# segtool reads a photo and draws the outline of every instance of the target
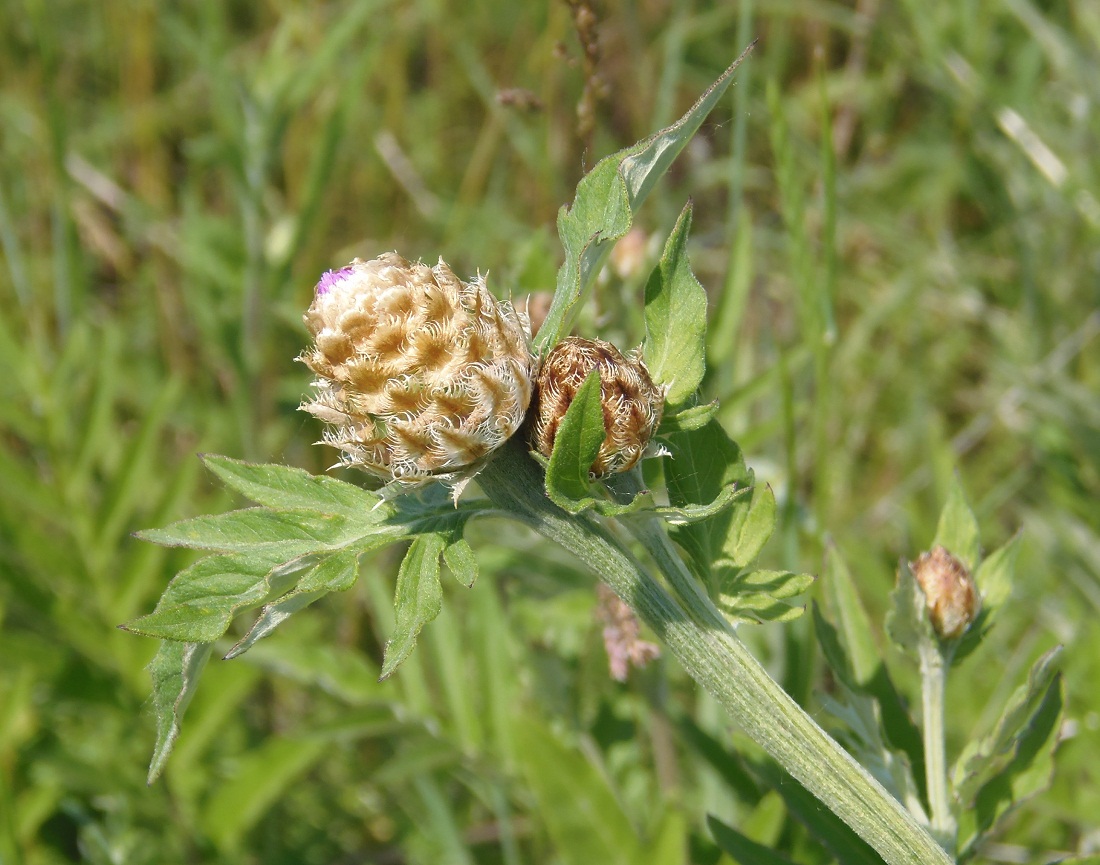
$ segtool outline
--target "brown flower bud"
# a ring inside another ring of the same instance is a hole
[[[977,616],[981,606],[981,599],[969,572],[962,562],[941,546],[937,546],[930,552],[923,553],[916,562],[910,563],[910,568],[925,596],[929,618],[937,635],[943,640],[954,640],[964,633]]]
[[[663,391],[653,383],[643,362],[635,352],[627,358],[614,346],[604,341],[570,337],[557,344],[545,358],[536,381],[536,404],[531,433],[531,445],[546,456],[550,456],[559,426],[578,389],[592,370],[598,368],[601,382],[601,394],[606,438],[590,471],[596,478],[631,469],[646,452],[663,410]]]
[[[316,374],[316,396],[301,407],[331,425],[323,440],[341,451],[341,463],[358,467],[385,480],[417,483],[433,479],[455,479],[509,438],[522,423],[531,397],[535,362],[530,352],[528,324],[509,304],[495,300],[480,277],[471,283],[461,282],[442,260],[434,267],[409,262],[394,252],[369,261],[358,261],[320,278],[314,300],[303,318],[315,344],[299,358]]]

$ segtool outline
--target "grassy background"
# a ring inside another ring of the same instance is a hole
[[[737,763],[691,748],[687,728],[730,740],[721,716],[670,663],[657,664],[620,687],[608,680],[589,576],[524,535],[483,529],[477,590],[449,592],[445,611],[393,682],[375,684],[399,551],[367,561],[358,587],[305,613],[240,660],[210,667],[164,780],[146,789],[150,642],[113,629],[147,609],[186,557],[132,540],[130,531],[234,504],[200,470],[196,451],[325,468],[315,422],[294,410],[307,386],[300,315],[321,270],[394,248],[411,258],[444,255],[460,275],[489,270],[494,288],[515,297],[552,288],[558,257],[553,218],[588,164],[673,120],[755,35],[762,39],[726,101],[658,189],[641,220],[645,263],[608,278],[582,326],[626,346],[640,342],[640,285],[685,198],[696,200],[692,261],[713,302],[708,395],[722,399],[722,421],[779,495],[784,515],[767,562],[819,572],[829,543],[844,554],[879,622],[897,563],[928,545],[951,473],[958,470],[981,520],[987,550],[1023,529],[1019,582],[994,634],[948,683],[950,752],[989,727],[1030,662],[1054,643],[1067,644],[1067,721],[1052,792],[1019,811],[987,859],[1031,863],[1100,848],[1100,691],[1100,350],[1099,6],[1015,1],[708,4],[676,0],[608,0],[597,9],[604,99],[586,148],[575,115],[586,78],[572,17],[564,3],[481,2],[458,10],[432,0],[293,3],[26,0],[0,6],[0,863],[656,862],[680,862],[686,832],[696,861],[716,861],[701,820],[710,811],[801,862],[827,861],[766,786],[737,782]],[[807,621],[749,636],[777,677],[811,707],[820,678]],[[530,90],[541,110],[500,103],[499,91]]]

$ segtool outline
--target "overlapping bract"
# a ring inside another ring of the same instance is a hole
[[[559,426],[582,383],[593,369],[599,369],[602,404],[606,437],[590,470],[592,476],[601,477],[631,469],[646,453],[663,411],[664,393],[651,379],[645,365],[636,353],[626,357],[613,345],[605,341],[571,337],[557,344],[546,357],[539,372],[537,384],[537,404],[533,414],[531,441],[533,447],[547,456],[551,455]]]
[[[358,467],[386,481],[414,484],[435,479],[447,480],[462,477],[519,429],[531,399],[535,366],[526,319],[508,303],[494,299],[481,277],[470,283],[460,280],[442,260],[435,267],[409,262],[394,252],[366,261],[359,260],[322,276],[304,320],[315,344],[299,358],[316,374],[316,395],[301,407],[330,425],[323,440],[341,451],[342,464]]]

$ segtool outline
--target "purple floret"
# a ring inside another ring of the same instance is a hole
[[[346,266],[335,271],[330,270],[325,272],[322,276],[315,289],[315,293],[318,295],[326,294],[337,282],[350,274],[353,270],[351,266]]]

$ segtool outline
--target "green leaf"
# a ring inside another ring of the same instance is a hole
[[[756,777],[780,795],[792,816],[802,824],[817,841],[824,845],[837,861],[849,865],[882,865],[882,860],[868,844],[799,783],[793,779],[773,761],[767,758],[753,761],[746,761],[746,765]]]
[[[995,610],[1008,599],[1011,593],[1021,535],[1017,533],[1004,545],[986,557],[976,571],[974,578],[982,597],[983,610]]]
[[[967,501],[957,475],[955,475],[950,486],[948,497],[939,519],[936,536],[933,543],[944,547],[964,564],[972,574],[977,567],[980,555],[980,545],[978,525],[975,515]]]
[[[395,595],[396,622],[393,636],[386,644],[380,680],[389,677],[412,651],[422,627],[437,617],[442,609],[442,588],[440,582],[440,558],[447,544],[447,538],[441,533],[422,534],[413,540],[400,566]]]
[[[663,518],[672,525],[687,525],[704,520],[717,515],[729,507],[737,500],[749,496],[751,492],[751,488],[738,489],[732,484],[721,489],[717,497],[709,503],[687,505],[682,507],[660,506],[653,508],[652,512]]]
[[[740,448],[730,439],[717,421],[712,420],[700,429],[685,433],[675,433],[668,437],[670,455],[663,460],[670,505],[681,508],[717,500],[724,488],[734,485],[739,491],[752,485],[752,474],[745,465]],[[730,531],[733,515],[730,509],[693,524],[674,528],[672,535],[688,554],[692,564],[701,575],[709,575],[712,563],[720,556]]]
[[[825,709],[844,724],[845,728],[837,733],[837,737],[876,780],[922,822],[928,823],[908,755],[887,746],[879,706],[872,696],[849,689],[846,685],[840,685],[835,695],[823,694],[819,697]]]
[[[331,750],[331,743],[322,738],[296,739],[273,738],[238,760],[232,777],[218,785],[203,809],[201,817],[203,827],[218,849],[237,849],[245,835],[276,802],[285,795],[289,786],[304,772]]]
[[[952,662],[957,664],[972,653],[981,643],[992,627],[998,609],[1011,594],[1021,534],[1017,533],[1006,544],[983,559],[974,577],[975,582],[982,598],[982,606],[975,620],[959,640]]]
[[[775,497],[767,485],[757,484],[750,495],[736,496],[728,510],[702,522],[674,530],[672,536],[686,551],[696,571],[713,584],[712,573],[715,567],[740,569],[748,567],[767,542],[775,525]],[[740,450],[715,419],[700,429],[669,436],[670,457],[663,463],[671,504],[680,505],[689,502],[712,501],[724,486],[734,484],[739,491],[752,484],[752,474],[746,467]],[[799,615],[795,612],[783,615]]]
[[[1057,747],[1063,703],[1061,676],[1057,674],[1050,683],[1040,703],[1030,715],[1026,728],[1021,731],[1011,761],[977,792],[973,807],[960,810],[960,863],[969,859],[987,834],[995,830],[1004,817],[1015,807],[1048,787],[1054,772],[1054,757]]]
[[[979,789],[1000,775],[1015,758],[1020,741],[1034,724],[1042,704],[1058,672],[1062,650],[1060,646],[1052,649],[1036,661],[1029,673],[1027,682],[1014,692],[995,728],[989,735],[968,744],[958,759],[954,770],[955,794],[965,809],[974,802]]]
[[[213,642],[224,634],[236,613],[251,606],[257,606],[273,594],[277,595],[292,585],[296,575],[310,564],[307,558],[294,559],[284,564],[281,554],[263,553],[233,554],[208,556],[176,575],[163,594],[154,612],[131,621],[122,626],[126,630],[142,635],[187,642]]]
[[[850,570],[837,548],[831,544],[827,547],[822,586],[837,620],[838,646],[843,646],[850,663],[851,676],[845,680],[852,688],[866,686],[882,663],[882,653],[875,642],[870,619],[856,591]]]
[[[731,524],[723,548],[723,556],[739,568],[747,567],[757,557],[772,534],[776,523],[776,501],[770,487],[756,483],[750,501],[740,502],[731,511]]]
[[[272,601],[294,586],[297,593],[321,592],[313,599],[354,581],[354,569],[349,574],[349,564],[360,554],[398,540],[397,534],[367,535],[352,547],[335,554],[310,552],[284,561],[286,549],[275,546],[262,547],[249,552],[208,556],[178,574],[166,589],[153,612],[126,623],[122,629],[143,635],[190,642],[212,642],[224,634],[235,616],[245,610]],[[273,614],[300,609],[309,604],[303,598],[288,600],[284,606],[271,609]]]
[[[788,603],[786,599],[799,595],[812,585],[815,578],[811,575],[782,571],[762,570],[746,572],[724,569],[718,572],[717,590],[719,606],[729,619],[738,622],[784,622],[793,620],[803,614],[805,608]]]
[[[666,401],[673,406],[682,404],[695,393],[704,375],[707,300],[705,291],[692,272],[687,253],[687,242],[691,224],[692,211],[690,201],[682,211],[667,241],[661,258],[648,280],[645,289],[645,318],[646,336],[642,355],[654,381],[667,388]]]
[[[310,730],[320,733],[355,730],[357,735],[375,735],[374,729],[384,736],[402,725],[393,714],[394,704],[387,701],[387,694],[393,695],[387,685],[378,681],[378,664],[353,646],[319,641],[310,635],[304,641],[286,640],[260,642],[249,651],[249,664],[285,681],[297,683],[308,689],[323,691],[350,707],[362,707],[362,711],[341,711],[326,721],[316,717],[310,720]]]
[[[719,595],[718,600],[720,608],[728,620],[734,623],[788,622],[798,618],[805,613],[805,608],[776,598],[766,593],[744,593],[737,595]]]
[[[238,657],[271,632],[289,617],[324,596],[334,591],[345,591],[353,585],[358,575],[359,552],[354,551],[345,551],[326,556],[304,574],[293,591],[273,602],[265,605],[246,635],[231,648],[223,659],[228,660]]]
[[[563,745],[549,729],[533,718],[525,718],[522,723],[516,723],[517,754],[525,777],[535,798],[539,819],[554,843],[556,858],[566,865],[627,865],[647,861],[636,834],[622,809],[614,792],[608,787],[607,776],[596,769],[580,751]]]
[[[213,647],[208,643],[184,643],[163,641],[149,668],[152,680],[152,704],[157,733],[156,742],[147,777],[147,783],[152,784],[161,774],[178,737],[183,716],[197,686],[198,679]]]
[[[558,229],[566,257],[558,273],[556,292],[548,314],[535,339],[536,350],[541,351],[555,344],[567,330],[572,313],[597,274],[613,244],[627,233],[638,210],[656,183],[695,133],[731,83],[733,73],[749,52],[751,45],[677,122],[646,139],[601,160],[579,183],[573,204],[558,211]]]
[[[678,432],[687,432],[702,428],[716,415],[719,408],[718,400],[700,405],[693,406],[674,412],[666,412],[663,416],[658,428],[657,435],[662,436]]]
[[[793,865],[792,861],[769,848],[752,840],[708,813],[707,818],[707,826],[719,847],[741,865]]]
[[[500,516],[505,515],[487,506],[484,500],[462,501],[456,504],[453,500],[451,491],[442,484],[436,484],[419,494],[406,493],[393,502],[394,512],[379,528],[370,528],[369,531],[393,530],[396,537],[435,532],[444,532],[461,536],[464,527],[471,518],[481,515],[493,515]]]
[[[763,796],[753,777],[749,773],[739,753],[703,729],[690,716],[683,716],[678,719],[677,728],[681,741],[690,747],[721,779],[728,788],[747,806],[755,805]]]
[[[378,520],[386,515],[386,507],[379,507],[380,497],[352,484],[327,476],[315,476],[301,469],[274,464],[253,464],[218,455],[203,455],[203,463],[227,486],[259,504],[275,509],[305,509],[327,514],[339,514],[350,517],[365,517],[378,508]]]
[[[323,514],[308,510],[272,510],[265,508],[250,508],[217,515],[205,515],[174,523],[164,528],[144,530],[137,533],[138,538],[167,546],[175,546],[231,552],[235,551],[264,553],[277,551],[286,560],[305,553],[346,545],[364,534],[364,522],[353,522],[342,516]],[[400,528],[393,527],[394,540],[401,535]]]
[[[667,810],[653,832],[652,828],[647,834],[645,853],[646,865],[683,865],[688,854],[690,834],[686,816],[682,810]]]
[[[571,514],[577,514],[594,506],[597,500],[591,495],[590,470],[606,437],[602,405],[601,382],[598,369],[593,369],[577,391],[558,428],[546,474],[546,489],[551,500]]]
[[[853,691],[861,690],[861,686],[856,676],[853,664],[846,646],[839,632],[822,614],[818,605],[815,601],[811,606],[816,636],[827,665],[839,683]]]
[[[807,590],[816,579],[813,575],[771,570],[759,570],[730,576],[718,584],[724,594],[735,595],[744,592],[753,592],[764,593],[774,598],[783,599],[796,596]]]
[[[822,586],[837,621],[836,629],[815,609],[815,631],[827,662],[838,679],[851,691],[873,697],[881,720],[880,728],[890,746],[905,756],[918,789],[923,796],[924,767],[922,738],[895,686],[884,663],[882,651],[875,642],[870,620],[859,598],[850,571],[839,551],[831,545],[827,550]]]
[[[891,607],[886,616],[886,630],[891,640],[896,646],[914,657],[919,658],[922,645],[936,640],[928,614],[925,596],[906,562],[899,562],[896,587],[891,594]]]
[[[822,694],[821,699],[826,709],[847,726],[839,737],[862,765],[912,813],[924,816],[919,790],[908,754],[889,746],[880,704],[870,691],[857,682],[852,664],[838,632],[823,616],[815,603],[813,613],[816,634],[826,660],[836,676],[836,687],[833,694]]]
[[[474,585],[478,572],[477,561],[472,549],[467,541],[461,537],[450,541],[443,551],[443,559],[454,577],[465,587],[470,588]]]

